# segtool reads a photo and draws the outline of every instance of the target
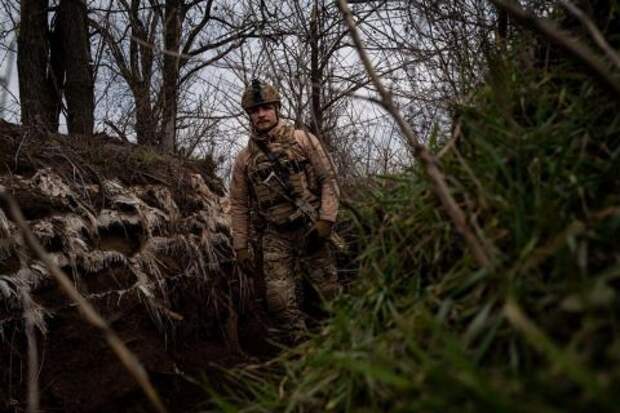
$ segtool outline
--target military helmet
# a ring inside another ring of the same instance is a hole
[[[247,111],[252,108],[265,104],[276,103],[280,106],[281,100],[278,91],[272,86],[257,79],[253,79],[250,87],[247,87],[243,94],[241,102],[243,109]]]

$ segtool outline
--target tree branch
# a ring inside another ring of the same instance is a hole
[[[609,44],[604,37],[604,36],[593,21],[587,15],[568,0],[560,0],[560,3],[574,16],[579,20],[590,33],[591,37],[600,48],[604,51],[607,56],[613,63],[616,67],[616,69],[620,69],[620,56]]]
[[[551,22],[539,18],[516,3],[509,3],[503,0],[489,0],[499,8],[506,11],[514,20],[519,22],[525,27],[539,33],[574,56],[584,64],[606,85],[615,93],[618,99],[620,96],[620,83],[610,71],[605,62],[588,47],[574,37],[558,28]]]
[[[444,176],[439,168],[437,160],[433,155],[420,141],[414,132],[398,111],[394,103],[391,95],[379,79],[368,56],[364,50],[353,17],[346,0],[338,0],[339,7],[345,18],[352,40],[368,74],[376,88],[381,98],[380,105],[392,115],[404,135],[414,154],[422,164],[431,183],[432,188],[452,221],[456,229],[464,238],[475,259],[481,267],[486,268],[490,266],[490,260],[479,241],[469,227],[463,212],[451,195]]]

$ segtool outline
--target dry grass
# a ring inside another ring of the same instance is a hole
[[[153,324],[165,343],[175,343],[177,332],[190,325],[197,331],[212,328],[214,324],[224,325],[230,312],[231,292],[226,275],[231,255],[228,225],[217,185],[210,187],[194,163],[161,156],[146,149],[99,142],[94,137],[87,149],[79,149],[79,143],[55,136],[38,138],[48,140],[37,142],[26,132],[4,126],[0,133],[0,140],[6,143],[2,156],[16,167],[0,178],[0,190],[18,198],[25,215],[22,227],[13,215],[6,216],[9,206],[6,200],[0,202],[0,340],[15,340],[24,333],[22,319],[27,303],[34,303],[40,307],[36,328],[45,343],[47,335],[56,334],[48,325],[50,320],[71,312],[75,302],[80,302],[80,308],[87,308],[88,319],[104,332],[107,340],[140,380],[158,409],[162,410],[153,389],[146,384],[144,371],[123,346],[123,339],[114,334],[104,319],[96,314],[100,309],[108,317],[128,305]],[[27,358],[8,342],[0,357],[12,357],[16,362],[11,370],[2,372],[2,380],[12,380],[19,375],[20,361]],[[26,224],[35,238],[40,240],[42,250],[35,255],[27,250],[34,244],[25,235]],[[66,274],[63,291],[73,291],[69,301],[54,287],[58,274]],[[95,154],[115,157],[112,161],[94,160]],[[6,397],[20,399],[18,385]],[[192,302],[195,314],[186,313]]]

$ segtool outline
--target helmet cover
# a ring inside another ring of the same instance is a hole
[[[275,103],[279,105],[281,104],[280,96],[277,90],[272,86],[257,79],[253,79],[250,87],[247,87],[243,94],[241,102],[243,109],[247,111],[255,107],[262,105]]]

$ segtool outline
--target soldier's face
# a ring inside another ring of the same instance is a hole
[[[261,132],[268,131],[276,125],[277,121],[277,114],[275,105],[271,104],[267,104],[265,105],[261,105],[250,109],[249,114],[252,125],[256,131]]]

